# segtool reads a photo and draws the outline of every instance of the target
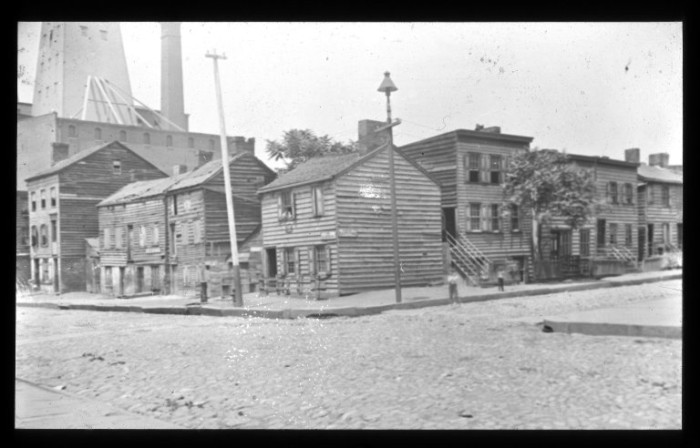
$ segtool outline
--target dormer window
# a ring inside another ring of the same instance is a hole
[[[113,174],[117,175],[121,175],[122,173],[122,169],[121,162],[119,161],[113,161]]]

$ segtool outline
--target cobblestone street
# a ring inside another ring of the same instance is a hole
[[[681,280],[641,285],[388,312],[378,315],[354,318],[279,320],[252,318],[229,318],[17,308],[17,342],[16,377],[110,403],[125,410],[171,422],[186,428],[208,428],[535,429],[681,429],[682,341],[666,339],[546,333],[537,324],[546,316],[664,298],[681,298]]]

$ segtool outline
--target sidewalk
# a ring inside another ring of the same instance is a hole
[[[46,388],[21,380],[15,379],[15,429],[183,429],[176,425],[126,411],[102,402]]]
[[[394,309],[410,309],[449,304],[446,286],[402,288],[402,303],[396,305],[394,289],[374,291],[320,301],[282,296],[274,294],[263,296],[253,293],[244,294],[242,308],[234,307],[230,299],[211,298],[207,303],[199,303],[196,299],[177,296],[152,296],[128,299],[123,299],[81,292],[58,295],[35,294],[17,296],[17,306],[38,306],[58,309],[129,312],[140,312],[162,314],[223,316],[252,316],[272,318],[287,318],[333,316],[354,316],[375,314]],[[670,270],[627,274],[600,280],[592,280],[546,284],[541,283],[506,286],[506,292],[499,292],[496,287],[490,288],[470,287],[462,284],[459,289],[461,303],[557,293],[567,291],[579,291],[619,286],[632,285],[682,278],[682,270]]]

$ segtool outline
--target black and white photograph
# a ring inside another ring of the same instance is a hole
[[[684,23],[680,21],[472,22],[386,21],[17,22],[16,274],[14,429],[313,430],[681,430],[682,426]]]

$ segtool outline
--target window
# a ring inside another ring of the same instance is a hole
[[[604,219],[598,219],[597,222],[597,246],[599,247],[603,247],[605,246],[606,224],[606,220]]]
[[[609,238],[609,243],[613,245],[617,244],[617,238],[618,224],[616,223],[610,223]]]
[[[126,142],[127,140],[127,134],[125,130],[121,130],[119,133],[119,140],[123,142]]]
[[[80,26],[81,31],[81,35],[83,36],[87,36],[87,26]]]
[[[177,195],[173,195],[172,198],[172,209],[173,215],[177,215],[178,213],[178,204]]]
[[[663,223],[662,226],[662,231],[663,243],[666,244],[670,244],[670,224],[668,223]]]
[[[33,212],[36,211],[36,194],[35,192],[31,192],[31,209]]]
[[[617,182],[609,182],[608,185],[608,199],[610,203],[614,204],[618,204],[618,189]]]
[[[176,223],[170,223],[170,235],[169,233],[170,241],[170,246],[171,252],[173,256],[177,256],[176,234]]]
[[[123,247],[123,228],[121,227],[115,227],[114,232],[115,248],[120,249]]]
[[[662,185],[661,188],[661,197],[662,205],[665,207],[670,207],[670,187],[667,185]]]
[[[143,143],[146,144],[150,144],[151,142],[150,134],[148,133],[144,133],[143,136]]]
[[[295,220],[295,194],[289,191],[284,191],[280,193],[278,199],[278,217],[280,221]]]
[[[166,146],[171,147],[173,144],[172,137],[171,135],[167,135],[166,138]]]
[[[147,232],[146,226],[142,225],[140,226],[139,241],[139,245],[140,247],[144,247],[146,246]]]
[[[100,30],[101,39],[105,41],[107,40],[107,31],[105,30]]]
[[[580,256],[585,257],[590,256],[590,229],[580,229]]]
[[[41,246],[43,247],[47,247],[48,245],[48,228],[46,224],[42,224],[40,227],[40,234]]]
[[[158,245],[159,243],[159,223],[155,223],[152,227],[152,244],[154,245]]]
[[[46,207],[46,192],[43,188],[40,192],[41,209],[45,209]]]
[[[467,209],[467,231],[481,231],[481,203],[470,203]]]
[[[298,251],[293,248],[285,248],[282,253],[284,258],[283,263],[285,270],[285,274],[295,274],[296,272]]]
[[[491,222],[491,230],[495,232],[500,232],[501,228],[501,223],[500,208],[498,204],[491,204],[491,217],[490,215]]]
[[[632,224],[625,224],[625,246],[631,248],[632,246]]]
[[[95,140],[101,140],[102,138],[102,132],[101,128],[95,128],[94,131],[94,136]]]
[[[479,176],[481,161],[481,154],[477,153],[467,153],[467,181],[471,183],[475,183],[479,182],[480,174]]]
[[[56,187],[51,187],[50,190],[50,204],[52,208],[55,208],[57,206]]]
[[[193,226],[193,234],[194,244],[197,244],[202,242],[201,228],[201,221],[202,220],[198,219],[192,222]]]
[[[77,135],[77,131],[75,126],[73,125],[69,125],[68,132],[69,130],[69,137],[76,137]]]
[[[647,195],[647,201],[648,205],[652,205],[654,204],[653,185],[647,185],[646,189]]]
[[[103,233],[103,248],[107,249],[111,247],[111,229],[109,228],[104,228]]]
[[[324,212],[324,205],[323,190],[322,186],[312,187],[312,208],[313,208],[312,212],[313,216],[322,216]]]
[[[122,173],[121,161],[113,161],[113,174],[117,175],[121,175]]]
[[[188,148],[194,148],[194,138],[190,137],[188,139]]]
[[[501,184],[502,162],[502,157],[499,155],[490,155],[490,184]]]
[[[511,231],[520,231],[520,222],[519,209],[517,205],[513,204],[512,204],[510,208],[511,210]]]
[[[311,265],[314,273],[319,274],[324,273],[328,274],[331,270],[330,259],[330,246],[315,246],[311,252],[312,258]]]
[[[627,183],[624,185],[625,193],[625,200],[626,204],[631,205],[632,205],[634,201],[634,197],[633,186],[631,183]]]
[[[51,222],[51,240],[52,242],[56,242],[57,240],[57,223],[55,219],[52,219]]]
[[[31,229],[31,246],[35,248],[38,246],[39,242],[39,235],[38,230],[36,226],[32,226]]]

